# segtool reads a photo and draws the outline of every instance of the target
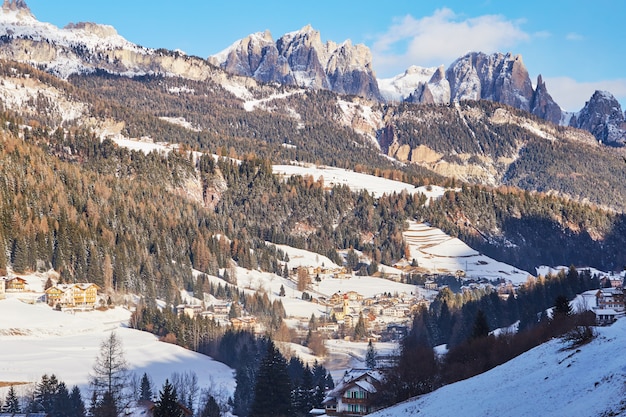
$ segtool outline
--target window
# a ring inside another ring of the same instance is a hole
[[[357,390],[350,390],[352,391],[347,391],[344,395],[345,398],[358,399],[365,399],[367,394],[365,391]]]

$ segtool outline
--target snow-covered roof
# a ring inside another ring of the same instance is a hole
[[[363,380],[359,381],[358,381],[354,384],[356,385],[360,388],[370,393],[374,393],[378,391],[376,389],[372,384],[367,381]]]
[[[618,313],[613,309],[597,309],[593,310],[596,315],[617,315]]]

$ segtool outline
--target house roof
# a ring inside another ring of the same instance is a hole
[[[324,403],[329,403],[333,401],[333,398],[341,397],[344,392],[352,386],[355,385],[368,392],[373,393],[377,392],[376,387],[371,383],[367,381],[367,376],[379,382],[383,382],[383,374],[379,371],[368,369],[353,369],[347,372],[342,379],[334,389],[328,393]]]
[[[593,310],[596,315],[617,315],[618,313],[613,309],[597,309]]]
[[[57,284],[45,290],[46,294],[47,293],[54,289],[58,290],[62,292],[65,292],[73,288],[78,288],[84,291],[85,291],[90,288],[95,287],[97,291],[101,288],[96,284],[92,283],[75,283],[73,284]]]
[[[360,380],[355,382],[356,385],[365,391],[369,392],[370,393],[375,393],[378,391],[377,390],[374,386],[374,385],[364,380]]]

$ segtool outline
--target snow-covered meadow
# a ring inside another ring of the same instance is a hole
[[[172,374],[196,373],[200,388],[210,389],[226,398],[234,393],[235,385],[233,370],[211,358],[159,340],[152,334],[128,328],[130,312],[122,307],[101,311],[74,313],[56,311],[44,303],[31,304],[19,299],[17,294],[8,294],[6,300],[0,300],[0,349],[2,356],[0,363],[0,381],[4,384],[37,383],[43,374],[54,375],[70,387],[76,385],[80,387],[86,399],[89,392],[89,378],[94,363],[99,354],[102,341],[115,331],[121,343],[130,371],[140,377],[145,372],[150,376],[157,388],[162,386],[166,378],[171,378]],[[30,389],[28,385],[16,385],[16,392]]]

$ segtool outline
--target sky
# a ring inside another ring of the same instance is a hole
[[[401,73],[411,65],[448,67],[455,59],[470,51],[492,52],[507,52],[521,54],[533,81],[541,74],[553,98],[567,111],[578,111],[597,89],[610,91],[624,106],[626,102],[625,39],[623,18],[626,14],[626,2],[622,0],[596,0],[588,6],[560,0],[542,1],[477,0],[473,1],[397,0],[352,2],[333,0],[297,2],[245,0],[222,2],[210,0],[181,0],[177,1],[151,0],[65,0],[61,2],[46,0],[26,0],[37,19],[62,27],[71,22],[88,21],[112,25],[127,40],[151,48],[179,49],[189,54],[205,58],[218,52],[251,33],[269,30],[275,39],[288,32],[298,30],[308,24],[320,32],[323,41],[363,43],[371,49],[374,69],[378,78],[388,78]]]

